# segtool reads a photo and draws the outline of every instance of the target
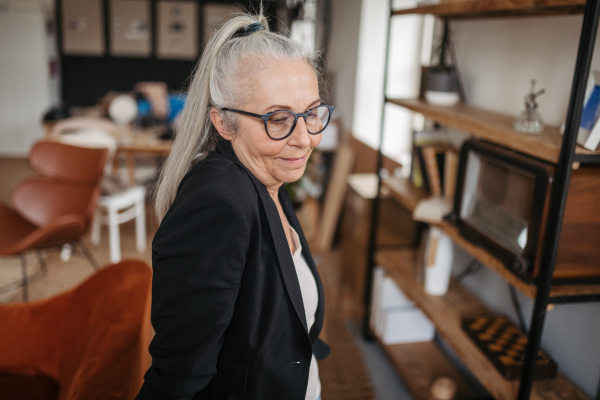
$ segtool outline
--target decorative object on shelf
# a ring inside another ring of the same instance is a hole
[[[440,296],[446,294],[449,285],[453,260],[453,244],[451,239],[441,231],[438,227],[430,226],[425,253],[425,291],[431,295]]]
[[[439,376],[433,380],[430,389],[432,399],[437,400],[454,400],[457,392],[458,386],[456,381],[450,377],[444,376]]]
[[[586,93],[586,101],[582,113],[580,125],[577,138],[577,143],[587,149],[593,151],[595,151],[600,143],[600,125],[597,123],[600,116],[600,70],[594,70],[590,76]]]
[[[452,211],[452,201],[444,197],[438,196],[432,196],[419,201],[413,211],[412,215],[414,220],[417,221],[431,224],[442,223],[446,215]]]
[[[450,42],[449,23],[445,19],[443,29],[443,33],[435,50],[437,54],[437,63],[423,70],[424,94],[425,100],[432,105],[443,106],[452,106],[457,104],[461,99],[459,92],[459,87],[458,78],[456,70],[453,66],[449,65],[447,60],[450,49]]]
[[[518,117],[515,121],[514,126],[515,130],[522,133],[531,134],[537,134],[541,132],[544,126],[543,121],[537,110],[538,105],[536,101],[536,98],[543,94],[546,90],[542,89],[536,92],[535,89],[536,80],[532,79],[531,82],[531,92],[525,96],[525,109]]]
[[[520,379],[525,357],[525,348],[528,340],[527,335],[518,328],[504,316],[479,316],[481,317],[465,318],[462,322],[462,327],[467,334],[507,380],[515,380]],[[557,364],[541,349],[538,353],[535,379],[550,379],[555,377],[557,372]]]
[[[454,208],[449,219],[457,228],[462,237],[484,249],[502,262],[509,270],[526,282],[534,283],[541,275],[544,269],[542,261],[546,231],[545,227],[550,217],[551,192],[558,172],[556,166],[531,156],[488,141],[475,139],[464,142],[460,152]],[[569,186],[568,199],[563,216],[562,229],[553,275],[556,280],[571,281],[586,279],[600,281],[600,267],[597,260],[598,236],[600,229],[600,219],[596,211],[600,196],[600,192],[589,189],[600,187],[600,175],[595,167],[583,165],[572,172]]]

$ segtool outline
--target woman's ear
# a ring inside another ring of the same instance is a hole
[[[232,132],[228,129],[226,127],[221,114],[214,106],[210,110],[210,115],[211,121],[213,125],[216,129],[219,134],[226,140],[231,141],[233,136]]]

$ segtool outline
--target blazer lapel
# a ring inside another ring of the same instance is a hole
[[[263,204],[273,238],[281,272],[291,301],[295,310],[303,325],[305,330],[308,334],[307,324],[303,300],[295,267],[278,212],[274,202],[267,193],[268,198],[262,196]]]
[[[324,295],[323,286],[317,269],[309,249],[308,244],[301,228],[287,191],[283,187],[280,191],[279,198],[285,213],[290,223],[298,233],[302,247],[302,253],[314,277],[318,291],[318,304],[315,316],[315,321],[310,331],[310,337],[313,343],[318,336],[322,328],[324,313]]]

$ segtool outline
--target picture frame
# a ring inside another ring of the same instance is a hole
[[[198,35],[199,37],[198,22],[198,3],[187,1],[158,1],[156,4],[157,26],[157,45],[156,54],[158,58],[167,59],[174,59],[189,60],[194,59],[199,50]]]
[[[203,14],[203,41],[205,45],[212,34],[221,24],[225,20],[233,14],[245,12],[245,10],[243,6],[235,4],[208,3],[204,5],[202,10]]]
[[[62,53],[66,55],[89,56],[103,56],[105,52],[104,27],[103,18],[104,18],[102,0],[62,0],[61,4],[62,18]]]
[[[149,0],[110,0],[110,52],[111,56],[136,57],[148,57],[152,55],[152,40],[151,27],[150,4]]]

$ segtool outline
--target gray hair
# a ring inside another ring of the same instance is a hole
[[[176,130],[175,140],[170,154],[162,169],[155,194],[155,213],[157,220],[161,221],[174,200],[179,183],[194,164],[205,158],[210,152],[214,151],[216,142],[219,137],[210,120],[210,110],[213,106],[218,109],[227,107],[234,108],[239,107],[248,96],[248,86],[243,83],[262,66],[282,60],[301,60],[311,65],[318,77],[317,55],[287,37],[269,31],[268,24],[261,10],[259,15],[240,14],[233,17],[216,30],[207,44],[196,68],[188,93],[186,103]],[[261,22],[266,29],[246,35],[240,34],[249,24]],[[222,113],[225,124],[235,129],[237,122],[236,116],[231,113]]]

